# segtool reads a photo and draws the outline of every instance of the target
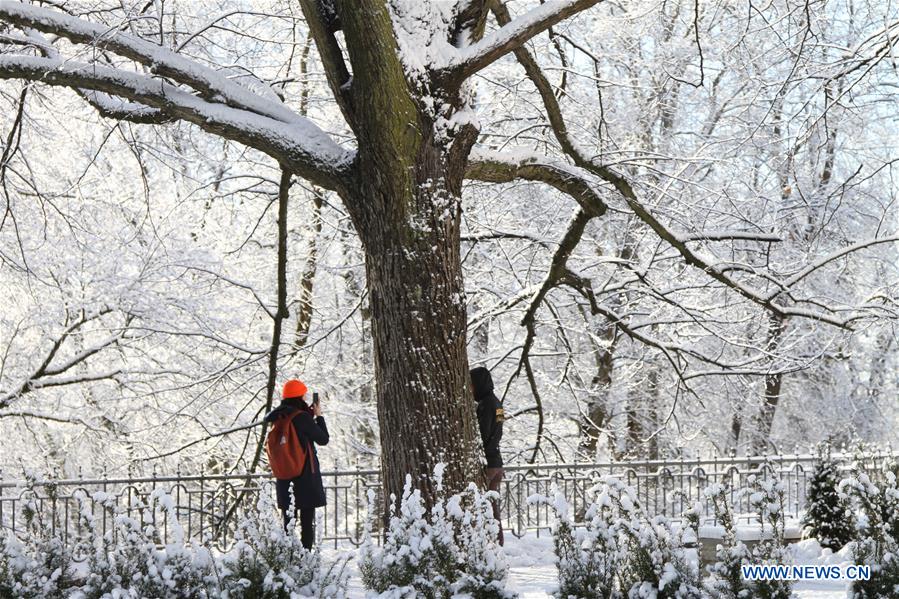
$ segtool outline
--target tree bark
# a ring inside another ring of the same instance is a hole
[[[765,375],[765,390],[762,405],[757,417],[751,449],[752,455],[759,455],[769,449],[771,432],[776,411],[780,399],[783,377],[783,373],[776,371]],[[769,321],[767,350],[774,355],[778,350],[782,340],[786,326],[786,319],[776,315],[770,315]]]
[[[417,81],[403,70],[387,5],[380,0],[342,0],[335,3],[353,73],[346,104],[359,149],[352,166],[352,176],[339,191],[365,249],[366,272],[372,320],[372,335],[382,462],[383,497],[401,496],[407,474],[421,491],[426,505],[432,505],[439,494],[432,476],[437,463],[445,463],[443,486],[447,495],[461,491],[472,481],[484,485],[466,349],[466,316],[460,250],[461,190],[468,155],[477,137],[477,128],[469,123],[449,128],[437,124],[448,122],[456,111],[471,109],[459,86],[431,79],[429,84],[440,108],[435,110]]]
[[[375,207],[353,217],[364,245],[369,296],[381,448],[382,472],[385,497],[401,495],[407,473],[429,503],[438,495],[431,476],[437,463],[445,463],[444,485],[448,493],[461,490],[471,481],[483,482],[479,462],[480,450],[475,431],[466,348],[466,317],[459,242],[460,209],[457,195],[438,181],[448,179],[439,169],[423,179],[439,183],[413,186],[406,192],[380,177],[386,184],[381,190],[368,185],[369,194],[347,204]],[[411,169],[423,173],[443,160],[426,160]],[[365,181],[378,182],[378,173],[373,171],[360,177]],[[398,204],[412,210],[397,210]]]
[[[614,350],[616,343],[616,336],[615,326],[611,323],[605,322],[600,325],[597,335],[609,343],[607,348],[601,348],[594,343],[596,373],[593,375],[586,411],[581,417],[580,430],[579,455],[590,462],[596,459],[598,441],[604,430],[608,425],[611,416],[608,404],[612,380]]]

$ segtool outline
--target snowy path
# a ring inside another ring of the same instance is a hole
[[[556,584],[556,570],[553,563],[552,540],[548,535],[535,536],[530,535],[520,539],[512,537],[507,540],[505,550],[510,567],[508,582],[508,588],[518,593],[522,599],[547,599]],[[799,599],[845,599],[847,586],[845,582],[831,581],[798,583],[794,588],[794,598]],[[844,564],[847,560],[843,554],[821,554],[820,549],[815,541],[805,541],[795,546],[796,564],[833,565]],[[353,599],[364,599],[365,593],[358,575],[357,563],[351,562],[349,567],[352,573],[349,597]],[[326,560],[343,552],[325,548],[324,552]]]

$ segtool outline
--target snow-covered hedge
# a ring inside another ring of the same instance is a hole
[[[172,542],[162,547],[155,528],[125,515],[112,498],[98,492],[91,499],[104,505],[113,525],[104,533],[98,525],[88,499],[83,493],[76,495],[81,506],[79,517],[83,533],[76,543],[77,553],[85,558],[77,567],[73,564],[72,549],[51,533],[51,527],[42,521],[31,491],[25,490],[23,511],[27,534],[17,536],[6,530],[0,531],[0,597],[98,599],[116,598],[202,599],[207,597],[285,599],[304,597],[345,597],[348,580],[345,560],[323,569],[319,553],[306,551],[295,536],[285,532],[280,516],[269,500],[261,500],[254,513],[240,523],[236,547],[227,554],[217,555],[202,545],[185,540],[171,497],[161,491],[153,491],[147,504],[141,507],[145,514],[155,514],[154,522],[165,518]]]
[[[364,586],[384,598],[447,598],[459,595],[477,599],[501,599],[515,595],[504,590],[508,567],[498,543],[499,525],[493,517],[491,499],[498,499],[496,492],[483,493],[472,484],[466,492],[446,499],[440,498],[430,511],[426,510],[419,490],[412,487],[411,477],[407,476],[404,492],[398,507],[394,497],[391,503],[392,512],[383,545],[377,546],[371,536],[373,518],[379,517],[379,512],[374,506],[374,492],[369,492],[369,518],[360,556],[360,570]],[[438,467],[434,475],[435,487],[441,489],[442,469]]]
[[[574,523],[568,502],[556,489],[551,496],[534,495],[529,502],[548,506],[556,515],[553,531],[559,583],[555,596],[559,599],[750,599],[789,599],[793,591],[789,581],[750,582],[742,579],[741,564],[787,564],[790,560],[784,541],[784,495],[781,483],[750,477],[748,487],[737,492],[738,498],[746,495],[756,512],[761,531],[761,540],[750,549],[738,539],[728,492],[722,485],[712,485],[707,492],[707,500],[712,503],[718,521],[724,528],[724,537],[716,552],[716,561],[703,576],[698,570],[697,559],[689,554],[684,545],[697,539],[701,503],[684,513],[683,526],[675,526],[663,516],[650,517],[640,504],[634,490],[613,477],[605,477],[585,514],[583,522]]]
[[[531,496],[529,502],[548,506],[555,512],[556,520],[553,530],[559,586],[555,594],[559,599],[609,599],[623,597],[631,599],[700,599],[703,595],[696,565],[690,562],[684,550],[684,530],[675,528],[663,517],[648,517],[636,497],[634,490],[612,477],[606,477],[580,525],[573,523],[570,507],[563,495],[554,489],[552,496]]]
[[[31,599],[65,597],[75,583],[71,549],[50,532],[51,528],[43,519],[43,514],[39,511],[33,490],[27,488],[22,497],[23,504],[21,513],[25,526],[24,542],[6,530],[0,529],[0,597],[13,597]],[[47,486],[48,498],[52,501],[55,491],[53,485]]]

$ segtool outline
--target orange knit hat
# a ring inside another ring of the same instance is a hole
[[[283,387],[282,395],[282,399],[297,398],[304,396],[307,392],[307,386],[302,381],[295,379],[291,379],[286,382]]]

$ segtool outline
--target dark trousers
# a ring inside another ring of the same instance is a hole
[[[285,531],[291,532],[290,528],[291,522],[295,528],[298,513],[301,526],[301,542],[303,547],[308,550],[311,550],[314,544],[315,536],[315,508],[302,508],[298,510],[294,510],[293,517],[289,516],[288,510],[281,510],[284,521]]]
[[[503,467],[495,468],[488,467],[486,470],[486,475],[488,486],[488,490],[499,492],[504,473]],[[493,506],[493,514],[499,526],[498,541],[501,546],[504,545],[504,537],[502,523],[500,515],[500,505],[498,500],[492,502]]]

